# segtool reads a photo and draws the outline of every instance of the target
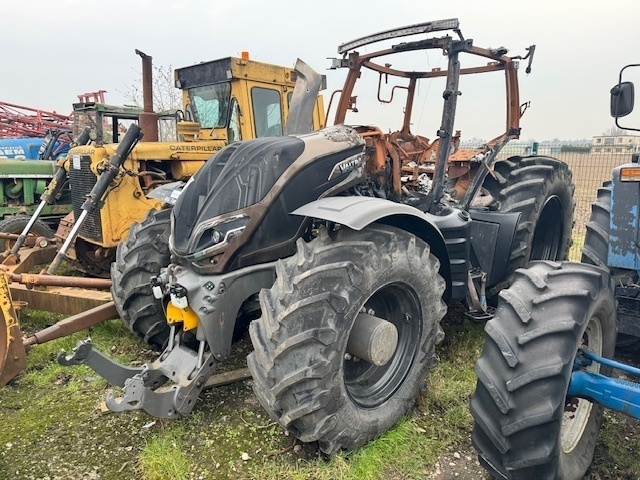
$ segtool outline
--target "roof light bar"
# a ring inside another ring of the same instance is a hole
[[[392,29],[367,36],[342,44],[338,48],[338,53],[342,54],[361,46],[389,39],[430,32],[434,31],[451,30],[455,30],[459,28],[459,20],[456,18],[447,19],[428,22]]]

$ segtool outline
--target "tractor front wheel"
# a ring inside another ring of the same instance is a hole
[[[169,329],[161,301],[153,296],[150,280],[152,276],[159,275],[162,268],[169,265],[170,259],[169,241],[171,208],[149,211],[141,222],[132,225],[125,241],[120,243],[117,248],[115,261],[111,267],[112,286],[111,291],[116,307],[125,325],[135,334],[151,345],[161,349],[166,345],[169,335]]]
[[[567,396],[571,374],[578,349],[588,349],[604,357],[613,356],[616,335],[615,302],[609,272],[582,264],[547,262],[535,262],[527,269],[516,270],[512,287],[501,292],[495,317],[487,323],[485,345],[475,367],[478,383],[470,405],[475,422],[471,441],[478,452],[480,463],[496,477],[508,479],[555,479],[576,480],[584,477],[593,457],[596,437],[602,420],[603,407],[586,400]],[[594,364],[591,368],[606,375],[611,369]]]
[[[358,232],[347,229],[339,230],[330,236],[325,230],[308,244],[299,239],[296,255],[276,263],[276,284],[260,293],[262,316],[251,324],[250,333],[255,350],[247,359],[254,381],[254,390],[260,402],[273,418],[304,442],[318,441],[322,451],[330,455],[341,449],[354,450],[393,426],[410,411],[424,386],[427,372],[436,362],[435,345],[445,336],[439,324],[447,309],[442,299],[445,283],[438,273],[440,262],[430,253],[428,244],[406,232],[392,227],[375,225]]]

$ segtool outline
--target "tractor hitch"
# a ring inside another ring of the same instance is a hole
[[[85,364],[113,385],[122,387],[123,391],[122,397],[117,398],[112,390],[108,391],[105,403],[108,409],[114,412],[142,410],[157,418],[174,418],[188,415],[195,405],[198,395],[207,385],[207,381],[216,369],[218,362],[211,353],[205,353],[199,362],[199,354],[181,344],[178,335],[171,348],[167,347],[157,360],[138,368],[125,366],[111,359],[97,350],[90,339],[80,341],[69,356],[62,350],[58,356],[58,362],[63,366]],[[164,385],[170,381],[170,385]]]
[[[575,361],[576,368],[571,375],[571,379],[567,396],[583,398],[636,418],[640,418],[640,384],[624,380],[611,378],[596,372],[586,371],[581,368],[591,365],[594,362],[636,375],[640,376],[640,369],[598,356],[591,352],[583,351]]]

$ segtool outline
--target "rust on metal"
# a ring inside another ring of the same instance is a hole
[[[143,104],[143,112],[139,116],[139,120],[140,126],[144,135],[141,142],[158,142],[158,118],[153,109],[153,100],[152,61],[152,57],[137,49],[134,52],[141,57],[142,61]]]
[[[69,315],[73,315],[84,312],[90,309],[104,304],[112,300],[110,292],[101,290],[90,290],[72,287],[48,287],[45,289],[30,289],[26,286],[21,284],[12,284],[10,287],[11,294],[14,300],[27,302],[30,309],[40,310]]]
[[[79,287],[84,288],[107,289],[111,287],[112,282],[108,279],[93,278],[66,276],[50,275],[9,273],[8,275],[11,282],[19,283],[27,286],[27,288],[33,288],[39,286]]]
[[[119,317],[113,301],[98,306],[81,313],[69,317],[47,328],[46,328],[23,340],[24,350],[29,351],[34,345],[43,343],[75,333],[109,319]]]
[[[0,272],[0,341],[0,386],[5,385],[26,367],[26,353],[22,344],[22,336],[19,325],[18,320],[9,289],[7,278],[4,272]]]
[[[506,119],[505,132],[488,142],[480,148],[460,151],[459,131],[452,139],[449,151],[443,157],[447,160],[446,170],[449,178],[458,179],[455,190],[456,199],[466,198],[474,189],[473,177],[479,170],[473,165],[482,161],[483,156],[490,152],[494,155],[508,140],[518,138],[520,133],[519,123],[521,115],[519,97],[516,60],[528,57],[512,56],[506,55],[506,49],[491,49],[474,46],[471,41],[464,40],[460,35],[459,42],[448,36],[404,43],[362,55],[356,51],[344,51],[341,65],[348,68],[347,78],[341,90],[332,93],[329,108],[336,93],[340,93],[333,124],[344,124],[348,110],[353,110],[354,88],[364,68],[379,73],[377,99],[384,103],[391,103],[397,89],[407,90],[407,94],[402,125],[399,131],[387,134],[380,134],[386,155],[393,160],[392,164],[399,162],[401,167],[390,172],[395,194],[401,196],[401,184],[398,177],[402,174],[404,183],[415,186],[418,182],[418,176],[424,173],[434,174],[440,147],[439,137],[433,140],[410,133],[412,111],[418,80],[449,76],[452,68],[434,68],[429,71],[406,71],[392,67],[391,63],[375,63],[381,58],[401,52],[424,50],[439,50],[453,58],[458,52],[487,59],[486,65],[461,68],[454,62],[459,75],[469,75],[493,72],[504,72],[506,87]],[[389,77],[408,79],[408,85],[392,85],[389,98],[383,98],[381,91],[383,83],[387,83]],[[370,172],[375,175],[383,167],[379,158],[368,158],[367,165]],[[367,144],[373,143],[377,147],[380,142],[371,139]],[[487,171],[492,175],[491,163],[487,163]],[[359,133],[364,134],[363,128],[358,128]]]

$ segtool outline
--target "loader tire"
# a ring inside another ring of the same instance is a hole
[[[161,269],[169,265],[170,261],[169,241],[171,208],[164,208],[159,210],[150,210],[140,223],[133,223],[125,241],[118,244],[115,261],[111,267],[112,286],[111,291],[117,310],[127,328],[150,345],[162,349],[168,343],[169,329],[164,312],[162,303],[153,296],[150,280],[151,277],[160,274]]]
[[[12,234],[21,234],[31,218],[25,215],[15,215],[13,216],[9,216],[0,221],[0,232]],[[53,238],[55,234],[51,228],[44,222],[40,220],[36,220],[30,231],[29,235],[37,237]],[[10,250],[16,242],[13,240],[4,240],[4,250]]]
[[[489,295],[493,296],[502,289],[510,285],[516,269],[526,267],[531,260],[544,260],[561,261],[567,259],[571,241],[575,203],[573,197],[575,187],[572,181],[572,173],[565,163],[551,157],[535,156],[513,157],[496,163],[494,167],[495,179],[488,175],[483,185],[496,200],[496,206],[499,212],[521,214],[512,245],[504,278],[495,285],[490,286]]]
[[[601,424],[603,407],[581,399],[566,397],[577,349],[587,346],[597,354],[607,357],[614,353],[616,332],[615,307],[611,277],[607,271],[583,264],[550,262],[533,262],[528,269],[521,269],[516,272],[512,286],[501,292],[495,317],[487,323],[484,348],[474,368],[479,381],[470,404],[475,423],[472,433],[472,443],[478,452],[480,463],[496,477],[507,479],[554,479],[573,480],[583,478],[592,460],[596,437]],[[611,369],[595,364],[589,368],[607,375]]]
[[[298,240],[296,254],[276,264],[277,281],[270,290],[263,289],[260,295],[262,316],[250,324],[250,335],[255,351],[248,356],[248,365],[254,380],[253,388],[261,404],[276,421],[303,442],[319,441],[320,450],[330,455],[341,449],[355,449],[392,427],[410,411],[425,383],[427,371],[436,363],[435,345],[445,337],[439,323],[447,309],[442,299],[445,283],[438,273],[439,262],[423,241],[406,232],[393,227],[373,225],[359,232],[343,228],[330,236],[323,229],[318,237],[308,243]],[[347,355],[347,343],[356,318],[362,311],[394,323],[398,331],[398,344],[392,358],[384,365],[377,367],[370,363]]]

